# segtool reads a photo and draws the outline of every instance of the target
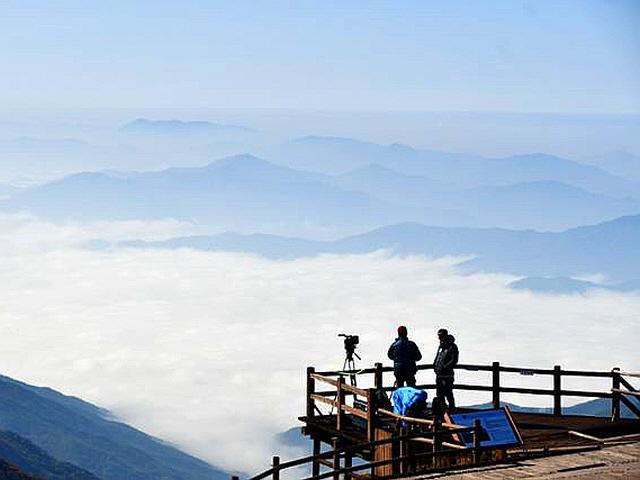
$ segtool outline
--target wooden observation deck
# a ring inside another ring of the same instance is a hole
[[[501,393],[549,396],[553,401],[548,413],[505,412],[515,426],[520,440],[516,446],[482,446],[482,428],[478,419],[471,425],[460,425],[428,415],[423,418],[403,417],[379,406],[381,393],[393,391],[395,387],[384,383],[385,374],[394,370],[379,363],[373,367],[355,371],[317,371],[311,366],[307,370],[306,414],[299,419],[304,423],[303,431],[313,441],[313,454],[305,457],[285,462],[274,456],[271,467],[250,480],[259,480],[270,477],[279,480],[281,472],[306,465],[310,470],[300,476],[308,480],[319,480],[323,478],[346,479],[403,477],[446,472],[473,467],[491,468],[532,458],[591,451],[631,442],[640,442],[640,409],[637,401],[640,395],[627,378],[638,374],[625,374],[616,369],[609,371],[588,371],[564,370],[559,365],[551,369],[539,369],[508,367],[495,362],[490,365],[460,364],[455,368],[461,372],[485,372],[491,379],[491,385],[455,383],[455,391],[481,391],[490,393],[493,408],[501,408]],[[580,397],[590,399],[609,399],[611,406],[607,416],[584,416],[563,414],[562,403],[564,397]],[[549,377],[550,389],[505,386],[503,382],[506,374]],[[604,379],[609,387],[601,391],[570,390],[562,386],[569,377]],[[433,394],[436,384],[423,384],[416,386]],[[418,365],[418,371],[433,370],[433,364]],[[358,383],[372,386],[363,388],[353,385],[351,381],[357,374]],[[624,404],[631,418],[622,418],[621,408]],[[459,412],[474,412],[478,410],[462,408]],[[467,442],[460,441],[465,435]]]

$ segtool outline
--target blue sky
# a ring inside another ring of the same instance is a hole
[[[173,1],[8,1],[0,5],[0,59],[5,74],[0,77],[0,103],[7,108],[150,108],[296,108],[309,109],[639,113],[640,100],[640,1],[387,1]]]

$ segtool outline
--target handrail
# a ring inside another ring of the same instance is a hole
[[[318,373],[314,373],[310,375],[312,379],[327,383],[335,387],[339,386],[338,385],[338,381],[327,377],[322,375]],[[361,389],[354,386],[342,383],[342,389],[346,391],[357,395],[366,396],[366,390]]]
[[[628,395],[638,397],[640,397],[640,392],[631,391],[619,389],[612,388],[611,390],[612,392],[616,392],[624,395]]]
[[[434,425],[436,422],[432,420],[406,416],[392,412],[388,410],[384,409],[378,409],[378,412],[393,417],[397,419],[403,420],[409,423],[413,423],[425,425],[430,426]],[[453,423],[441,422],[440,425],[447,428],[454,429],[469,428],[462,425],[458,425]]]
[[[520,373],[526,375],[554,375],[554,369],[547,369],[524,367],[516,367],[499,365],[499,371],[506,373]],[[577,376],[592,377],[611,378],[614,372],[610,371],[565,370],[562,370],[562,374],[566,376]],[[316,372],[315,374],[323,377],[344,375],[359,374],[363,375],[376,373],[376,368],[366,368],[355,370],[323,371]],[[472,364],[458,364],[453,368],[458,370],[475,371],[493,371],[494,367],[492,365]],[[417,370],[431,370],[435,366],[432,364],[420,364],[416,366]],[[393,372],[393,367],[389,366],[383,366],[381,372]],[[623,372],[618,372],[622,375],[640,377],[640,374]]]
[[[307,456],[285,462],[280,463],[250,478],[249,480],[261,480],[273,474],[275,470],[279,471],[315,461],[333,457],[335,454],[352,453],[356,451],[369,449],[373,447],[404,440],[409,440],[417,438],[430,437],[437,433],[444,433],[433,431],[420,431],[359,444],[342,447],[329,451],[314,455]],[[457,426],[457,427],[446,431],[446,433],[460,433],[474,431],[476,427]],[[373,462],[369,462],[356,466],[363,469],[370,468]],[[394,458],[385,462],[392,463],[390,462],[401,460],[401,458]],[[439,452],[429,452],[431,454],[445,452],[449,450],[443,450]],[[472,447],[464,447],[465,450],[471,451]],[[317,477],[310,477],[316,479],[326,477],[321,476]]]

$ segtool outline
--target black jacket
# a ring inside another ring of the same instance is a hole
[[[417,371],[416,366],[416,362],[422,360],[422,355],[417,346],[414,342],[405,337],[398,337],[391,345],[388,351],[388,358],[394,361],[394,370],[399,371],[397,370],[407,371],[413,373]]]
[[[434,360],[434,370],[437,376],[454,376],[454,366],[456,366],[458,362],[459,353],[457,345],[455,343],[455,338],[450,334],[444,342],[441,342]]]

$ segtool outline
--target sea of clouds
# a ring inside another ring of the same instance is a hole
[[[382,360],[399,324],[408,325],[411,337],[419,344],[428,362],[436,352],[435,330],[445,326],[456,335],[464,363],[488,363],[497,360],[509,366],[550,367],[556,364],[575,369],[637,369],[637,341],[640,336],[640,295],[595,291],[586,295],[540,295],[506,288],[515,277],[499,274],[460,275],[454,258],[394,257],[382,252],[365,255],[331,255],[279,262],[252,255],[181,250],[87,249],[82,246],[89,239],[162,238],[194,232],[191,225],[173,221],[148,223],[134,222],[56,225],[25,216],[4,216],[0,218],[0,312],[2,373],[26,382],[51,387],[106,407],[124,420],[222,468],[251,472],[266,468],[271,454],[280,453],[284,458],[301,453],[277,443],[273,436],[297,424],[297,416],[304,414],[304,368],[311,365],[321,368],[341,368],[344,354],[338,332],[360,334],[359,352],[366,366]],[[513,376],[508,384],[549,385],[550,379]],[[550,399],[505,397],[521,404],[548,406]],[[460,396],[463,403],[488,401],[488,396],[472,393]],[[608,385],[576,381],[566,387],[604,388]],[[425,371],[418,380],[429,383],[433,375]]]

